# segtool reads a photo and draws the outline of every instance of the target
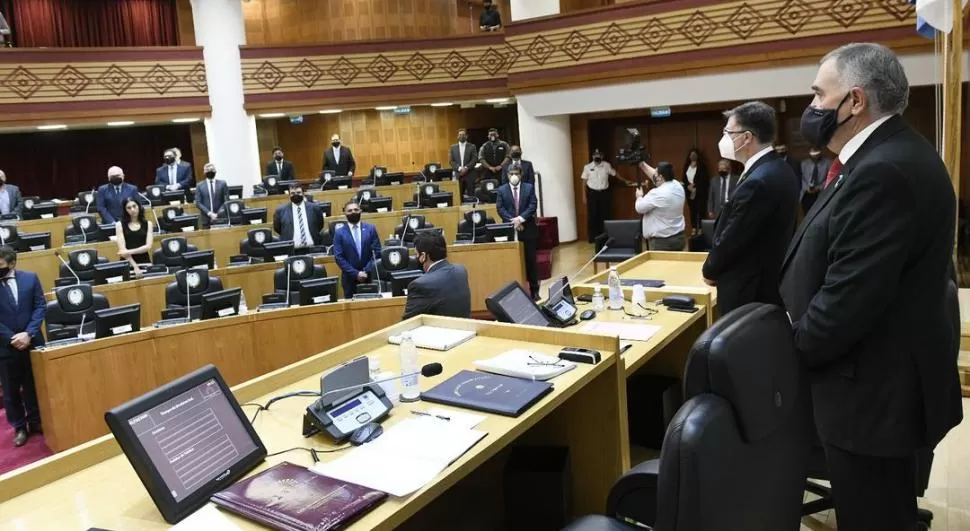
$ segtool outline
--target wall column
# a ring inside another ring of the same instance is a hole
[[[255,118],[245,112],[239,46],[246,43],[242,4],[239,0],[191,0],[194,26],[197,45],[202,46],[205,64],[209,98],[213,114],[204,121],[209,159],[216,166],[218,177],[225,180],[231,185],[244,185],[244,195],[252,195],[252,185],[260,183],[261,177]]]
[[[563,242],[575,241],[577,236],[575,198],[573,188],[573,173],[570,119],[568,115],[536,116],[520,102],[517,107],[518,115],[519,136],[524,158],[533,162],[537,171],[541,173],[541,199],[544,216],[558,217],[559,239]],[[559,0],[511,0],[510,4],[513,21],[558,14],[560,10]]]

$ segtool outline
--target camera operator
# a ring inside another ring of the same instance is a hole
[[[637,187],[635,208],[638,213],[643,215],[642,230],[651,251],[683,251],[685,247],[685,229],[686,225],[683,213],[686,196],[684,188],[675,178],[673,167],[669,162],[659,162],[657,169],[641,161],[638,166],[654,182],[654,187],[645,194],[642,187]]]

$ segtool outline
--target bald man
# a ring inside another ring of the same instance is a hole
[[[138,191],[136,186],[124,182],[124,171],[119,167],[113,166],[107,171],[108,182],[97,189],[96,203],[97,209],[101,217],[101,223],[114,223],[121,219],[122,209],[125,200],[130,197],[138,199]]]

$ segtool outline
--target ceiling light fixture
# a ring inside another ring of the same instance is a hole
[[[110,122],[107,122],[107,125],[111,127],[129,126],[134,124],[136,122],[132,121],[114,121]]]
[[[381,106],[375,107],[375,110],[380,111],[392,111],[397,109],[397,106],[392,105],[390,106]]]
[[[486,103],[496,104],[507,103],[510,101],[510,98],[505,97],[507,98],[499,98],[485,99]]]
[[[37,129],[43,131],[60,130],[64,130],[68,128],[68,126],[64,124],[52,124],[48,125],[42,125],[37,127]]]
[[[441,102],[439,103],[433,103],[432,102],[431,107],[446,107],[454,105],[453,103],[449,102]]]
[[[342,112],[342,110],[340,109],[329,109],[327,110],[321,110],[320,109],[319,114],[337,114]]]
[[[279,112],[275,112],[273,113],[263,113],[258,115],[259,117],[264,118],[278,118],[286,116],[286,113]]]
[[[194,118],[178,118],[170,120],[174,123],[180,123],[178,124],[187,123],[192,123],[197,122],[201,119],[197,117],[192,117]]]

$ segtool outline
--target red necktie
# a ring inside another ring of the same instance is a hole
[[[831,183],[840,175],[843,168],[843,164],[839,158],[836,158],[832,163],[828,172],[826,178],[823,189],[828,188]]]
[[[519,200],[518,187],[516,186],[517,187],[513,187],[513,198],[515,215],[518,216],[519,214]]]

